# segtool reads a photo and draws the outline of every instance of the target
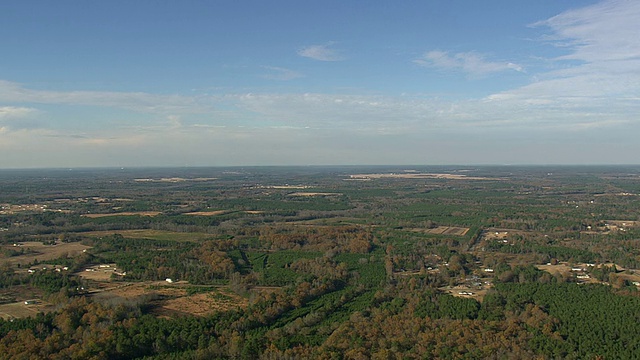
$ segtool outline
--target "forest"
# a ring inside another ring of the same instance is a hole
[[[487,166],[341,167],[271,167],[0,170],[0,359],[560,359],[635,359],[640,355],[640,167],[586,166],[545,167]]]

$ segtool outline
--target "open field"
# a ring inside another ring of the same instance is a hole
[[[240,308],[245,308],[248,304],[248,300],[237,295],[223,288],[219,288],[210,292],[191,295],[187,297],[186,292],[177,293],[175,297],[162,302],[162,306],[155,312],[162,315],[170,315],[176,312],[185,313],[196,316],[204,316],[219,311],[225,311]]]
[[[204,316],[219,311],[223,311],[240,308],[245,308],[248,304],[248,300],[232,292],[226,287],[207,287],[201,292],[189,295],[188,288],[193,287],[183,281],[171,284],[164,281],[150,281],[137,283],[99,283],[99,289],[90,292],[90,296],[98,301],[116,302],[121,301],[138,301],[138,299],[152,299],[155,314],[162,317],[185,316]],[[7,320],[14,318],[32,317],[41,312],[51,312],[56,308],[48,303],[38,299],[31,304],[25,304],[25,300],[0,305],[0,318]],[[272,289],[255,289],[259,292],[266,291],[275,291]]]
[[[43,245],[42,242],[22,242],[15,245],[20,245],[18,246],[6,245],[2,248],[13,248],[11,249],[21,248],[28,249],[29,252],[23,255],[7,257],[3,255],[0,255],[0,262],[6,261],[10,264],[15,265],[19,264],[23,265],[35,262],[36,259],[40,262],[59,258],[64,256],[69,257],[77,256],[90,247],[76,242],[70,243],[62,243],[58,242],[54,245]]]
[[[115,213],[93,214],[85,214],[81,215],[84,217],[91,218],[99,218],[117,216],[156,216],[162,213],[158,211],[141,211],[139,212],[123,212]]]
[[[566,277],[572,274],[572,268],[586,268],[586,264],[576,265],[574,267],[570,266],[566,263],[559,263],[555,265],[548,264],[542,265],[537,265],[536,267],[541,270],[546,271],[553,275],[560,274]]]
[[[414,232],[443,235],[462,236],[466,235],[470,228],[460,227],[442,226],[438,226],[433,228],[415,228],[409,229]]]
[[[96,265],[85,268],[83,271],[79,271],[76,275],[84,279],[89,280],[102,282],[109,281],[112,277],[113,274],[123,274],[122,270],[116,268],[116,264],[99,264],[101,265]]]
[[[0,318],[7,320],[14,318],[34,317],[36,315],[40,312],[48,312],[53,310],[53,307],[49,304],[38,300],[35,304],[27,304],[23,301],[0,305]]]
[[[188,289],[199,289],[185,282],[168,283],[164,281],[147,281],[138,283],[114,283],[92,294],[93,298],[100,301],[134,300],[147,297],[153,299],[154,307],[153,311],[156,315],[164,317],[183,316],[189,315],[202,316],[219,311],[241,308],[245,308],[248,304],[248,300],[230,291],[227,287],[219,286],[198,287],[204,289],[191,295],[188,294]]]

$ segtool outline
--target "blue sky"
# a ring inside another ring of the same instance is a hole
[[[640,151],[640,39],[637,21],[640,16],[640,1],[434,1],[412,2],[366,1],[139,1],[40,1],[4,2],[0,7],[0,168],[108,166],[182,166],[355,164],[637,164]]]

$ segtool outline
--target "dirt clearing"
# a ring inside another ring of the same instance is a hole
[[[130,283],[117,285],[116,287],[99,290],[92,295],[96,301],[110,301],[127,300],[134,301],[147,298],[155,306],[153,313],[158,316],[165,317],[170,317],[190,315],[203,316],[214,312],[247,307],[248,300],[232,292],[225,286],[194,286],[184,282],[168,283],[164,281],[156,281],[154,282]],[[119,283],[111,283],[114,285]]]

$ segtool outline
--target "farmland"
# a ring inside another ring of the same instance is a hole
[[[640,168],[590,167],[326,167],[254,168],[117,169],[1,171],[0,204],[0,311],[1,351],[13,351],[7,345],[18,338],[63,339],[47,348],[53,353],[76,351],[106,358],[157,358],[199,356],[204,358],[319,357],[350,353],[352,357],[373,358],[394,352],[406,358],[484,358],[507,343],[512,358],[558,358],[625,357],[626,351],[640,351],[640,343],[621,334],[616,338],[624,347],[609,347],[595,335],[605,328],[615,334],[638,333],[638,309],[640,278],[640,202]],[[600,329],[566,314],[604,303],[617,323],[603,321]],[[501,339],[476,349],[471,356],[468,348],[482,339]],[[575,299],[575,303],[558,305],[558,294]],[[408,333],[395,328],[399,324],[419,330]],[[444,347],[440,339],[449,335],[456,340]],[[583,345],[581,338],[603,346]],[[468,333],[454,332],[464,323]],[[70,347],[84,338],[86,346]],[[135,347],[125,340],[136,337]]]

